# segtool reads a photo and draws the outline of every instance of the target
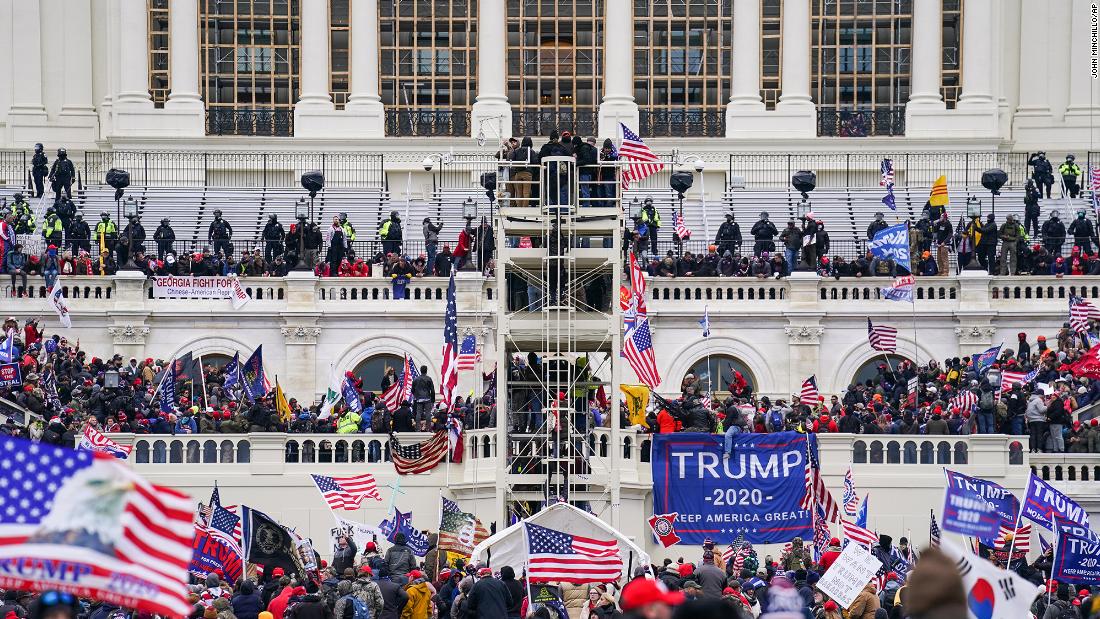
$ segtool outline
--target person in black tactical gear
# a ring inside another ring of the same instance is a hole
[[[1025,185],[1024,200],[1024,228],[1025,234],[1032,234],[1032,236],[1038,236],[1040,231],[1038,220],[1040,213],[1039,201],[1041,198],[1041,193],[1037,187],[1034,179],[1029,179]]]
[[[1064,193],[1067,192],[1071,198],[1077,198],[1081,190],[1078,180],[1082,173],[1081,169],[1075,162],[1075,156],[1072,154],[1068,154],[1065,161],[1059,167],[1059,174],[1061,175],[1064,188]]]
[[[882,212],[876,212],[874,216],[874,220],[870,223],[867,229],[866,240],[872,240],[877,233],[889,226],[884,220],[884,216]]]
[[[1074,243],[1074,247],[1080,247],[1082,252],[1088,254],[1092,254],[1092,244],[1095,243],[1100,247],[1100,239],[1098,239],[1095,229],[1091,221],[1086,218],[1086,213],[1084,209],[1077,211],[1077,217],[1071,224],[1068,230],[1068,234],[1073,237]]]
[[[742,236],[740,228],[736,222],[732,211],[725,214],[725,222],[722,223],[717,233],[715,240],[718,255],[724,255],[726,251],[730,251],[734,255],[738,254],[742,241]]]
[[[750,232],[754,238],[754,256],[759,257],[762,252],[775,252],[775,247],[774,238],[778,235],[778,231],[774,224],[769,221],[769,213],[765,211],[760,213],[760,218],[753,226]]]
[[[44,146],[40,143],[36,143],[34,149],[34,154],[31,161],[35,192],[34,197],[41,198],[44,192],[44,178],[49,174],[48,159],[44,154]]]
[[[661,224],[661,219],[655,208],[652,198],[646,197],[641,212],[641,222],[645,224],[647,228],[647,233],[650,243],[650,252],[655,255],[658,253],[658,235]]]
[[[118,232],[116,223],[112,221],[105,210],[100,213],[101,220],[97,224],[95,230],[95,237],[97,245],[97,255],[102,254],[103,251],[112,251],[117,245]]]
[[[267,263],[273,263],[276,258],[284,252],[284,245],[286,238],[286,233],[282,225],[278,222],[276,213],[269,214],[269,220],[262,233],[262,238],[265,244],[264,256]]]
[[[55,204],[59,202],[63,190],[67,198],[71,199],[71,186],[75,178],[76,174],[75,168],[71,160],[68,158],[66,149],[60,147],[57,152],[57,157],[52,166],[49,173],[49,178],[53,189],[55,193]]]
[[[1048,219],[1041,228],[1042,242],[1047,251],[1055,258],[1060,257],[1062,252],[1063,245],[1066,239],[1067,231],[1065,225],[1060,221],[1058,211],[1053,211]]]
[[[982,268],[986,269],[989,275],[993,275],[997,274],[997,265],[996,254],[998,239],[998,226],[996,223],[994,215],[991,213],[987,215],[986,223],[982,224],[980,229],[981,237],[977,244],[977,258],[979,263]]]
[[[15,232],[18,234],[29,234],[33,233],[36,227],[32,210],[21,192],[18,192],[13,195],[13,202],[11,206],[11,211],[15,218]]]
[[[1052,164],[1047,160],[1045,152],[1039,151],[1029,156],[1027,165],[1033,166],[1032,178],[1036,184],[1041,196],[1044,186],[1046,193],[1046,198],[1051,198],[1051,190],[1054,180]]]
[[[128,263],[131,253],[143,252],[144,254],[145,249],[143,244],[146,239],[146,232],[140,220],[140,217],[135,215],[129,218],[128,223],[124,228],[119,243],[117,252],[119,266]]]
[[[382,250],[384,254],[400,254],[402,237],[401,220],[396,210],[392,210],[388,219],[383,221],[378,229],[379,236],[382,241]]]
[[[67,231],[73,220],[77,211],[75,204],[70,200],[66,198],[62,198],[56,209],[57,214],[60,219],[63,228]]]
[[[802,222],[801,230],[803,243],[802,258],[805,265],[810,271],[816,270],[818,258],[817,249],[817,235],[820,227],[813,212],[810,212],[799,218]],[[791,269],[794,270],[793,264]]]
[[[164,260],[168,252],[172,251],[172,247],[176,237],[174,230],[170,225],[170,218],[163,218],[154,233],[154,240],[157,245],[157,254],[159,260]]]
[[[79,255],[80,251],[90,252],[90,226],[84,221],[82,213],[77,212],[66,232],[67,236],[67,243],[74,256]]]
[[[230,241],[232,237],[233,231],[232,227],[226,220],[222,219],[222,211],[219,209],[214,211],[214,219],[211,223],[208,229],[208,240],[212,245],[212,254],[215,256],[222,255],[227,258],[232,255],[232,246]]]
[[[60,218],[57,214],[55,208],[51,206],[47,208],[46,214],[43,223],[42,233],[47,245],[53,245],[59,248],[62,244],[64,227]]]

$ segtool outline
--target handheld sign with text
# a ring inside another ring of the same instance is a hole
[[[21,371],[18,363],[9,363],[0,365],[0,388],[4,388],[17,387],[22,385]]]
[[[1053,567],[1053,577],[1056,581],[1087,585],[1100,584],[1100,536],[1087,527],[1055,515],[1053,522],[1056,542],[1055,554],[1056,560]]]
[[[856,544],[849,544],[816,584],[817,588],[834,600],[844,608],[849,607],[866,585],[876,574],[883,564],[863,547]]]
[[[741,434],[736,436],[732,458],[723,459],[723,436],[699,433],[658,434],[654,436],[652,467],[654,483],[654,511],[659,514],[678,513],[675,531],[684,544],[701,544],[708,537],[717,543],[727,544],[741,534],[750,543],[784,543],[798,536],[808,538],[812,536],[810,512],[799,506],[805,492],[806,452],[806,435],[792,432],[770,434]]]

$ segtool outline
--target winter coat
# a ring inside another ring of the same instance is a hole
[[[342,574],[346,568],[354,568],[354,562],[358,549],[353,540],[349,537],[347,540],[347,545],[341,548],[337,548],[334,552],[332,566],[336,571],[337,574]]]
[[[505,583],[495,578],[488,577],[479,580],[472,588],[468,600],[467,615],[468,619],[508,619],[508,608],[512,606],[511,595]]]
[[[848,610],[848,615],[850,619],[875,619],[876,612],[880,607],[878,595],[876,594],[874,585],[869,583],[857,596]]]
[[[716,600],[722,597],[722,592],[726,585],[726,578],[725,571],[710,563],[705,563],[698,568],[695,573],[695,579],[702,587],[703,597]]]
[[[255,590],[255,586],[249,581],[245,581],[241,586],[241,593],[233,597],[231,601],[231,605],[234,613],[238,619],[257,619],[258,615],[263,609],[262,601],[260,596]]]
[[[291,607],[285,614],[286,619],[334,619],[332,611],[324,602],[320,596],[315,594],[312,594],[301,597],[299,602]]]
[[[401,544],[396,544],[386,551],[385,561],[391,575],[397,575],[404,576],[416,567],[416,560],[414,555],[407,545]]]
[[[405,589],[408,599],[400,615],[400,619],[428,619],[431,611],[431,598],[435,593],[430,584],[421,580],[419,580],[413,584],[408,585]]]
[[[401,610],[405,605],[409,597],[404,588],[394,582],[388,578],[378,579],[377,583],[380,590],[384,605],[382,611],[378,614],[377,619],[399,619]]]

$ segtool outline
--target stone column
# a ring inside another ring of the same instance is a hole
[[[958,104],[958,108],[991,106],[996,104],[993,91],[994,65],[993,33],[987,17],[994,12],[993,0],[964,0],[963,9],[964,13],[962,37],[962,92]]]
[[[499,129],[505,138],[511,134],[512,120],[511,108],[507,98],[506,82],[507,70],[507,41],[506,4],[505,0],[478,0],[477,84],[479,89],[472,109],[470,129],[472,135],[476,135],[481,127],[481,120],[500,116],[504,117],[485,122],[491,126],[484,131],[490,140],[494,139],[493,132]],[[609,0],[615,2],[620,0]]]
[[[760,95],[760,57],[761,53],[760,2],[756,0],[733,0],[733,19],[731,61],[731,93],[726,112],[726,137],[735,137],[744,132],[753,130],[762,115],[767,113]]]
[[[942,52],[942,2],[921,2],[913,2],[911,81],[911,95],[906,107],[925,107],[939,109],[946,109],[940,90],[941,86]]]
[[[824,333],[824,328],[818,324],[813,324],[817,321],[811,316],[799,317],[792,316],[790,325],[785,328],[789,344],[789,373],[787,386],[790,393],[795,393],[797,388],[807,377],[819,374],[821,347],[821,338]],[[822,377],[818,375],[819,385],[819,390],[827,391],[829,386],[819,383]],[[795,324],[796,320],[803,324]]]
[[[295,109],[305,107],[321,110],[330,110],[334,109],[330,94],[329,82],[330,76],[330,20],[328,2],[324,0],[301,0],[300,19],[301,40],[300,59],[300,97]]]
[[[65,57],[64,62],[62,116],[95,116],[92,89],[92,38],[91,34],[92,13],[90,0],[67,0],[65,4],[65,13],[62,17],[63,36],[61,42],[64,46]]]
[[[783,4],[782,27],[783,36],[782,63],[782,92],[777,107],[813,107],[810,91],[811,17],[810,0],[788,0]]]
[[[172,117],[165,122],[172,126],[175,134],[202,137],[205,133],[205,109],[199,93],[200,81],[199,61],[200,53],[198,11],[198,0],[174,0],[170,6],[169,20],[170,36],[170,93],[164,107],[165,114]]]
[[[43,25],[40,2],[12,2],[10,15],[11,39],[7,41],[12,67],[12,99],[9,114],[13,116],[38,116],[44,122],[46,113],[43,104],[43,93],[41,47],[42,38],[41,29]]]
[[[1097,73],[1093,72],[1092,62],[1095,57],[1092,47],[1092,23],[1091,0],[1072,0],[1070,18],[1070,59],[1054,58],[1054,63],[1065,62],[1070,65],[1069,72],[1069,97],[1066,112],[1067,122],[1075,121],[1075,125],[1090,126],[1089,119],[1100,113],[1100,80]],[[1085,119],[1072,119],[1075,115]],[[1080,140],[1091,143],[1091,139]]]
[[[126,359],[132,358],[141,359],[145,357],[145,350],[146,338],[151,328],[142,324],[135,325],[131,324],[110,326],[106,329],[112,337],[115,351]]]
[[[351,0],[350,11],[350,92],[348,101],[345,107],[345,114],[357,116],[356,124],[364,123],[364,130],[372,137],[384,137],[384,109],[380,99],[378,65],[379,61],[378,0]]]
[[[604,92],[599,111],[599,133],[601,137],[617,138],[620,134],[619,122],[624,123],[633,130],[638,130],[640,121],[638,106],[633,95],[633,3],[629,0],[606,0],[604,14],[604,43],[603,72]]]
[[[1022,24],[1019,34],[1019,59],[1020,74],[1019,103],[1016,113],[1016,118],[1027,117],[1046,117],[1048,124],[1051,115],[1050,98],[1050,34],[1045,15],[1050,6],[1047,0],[1022,0],[1023,4],[1022,16],[1029,22]],[[1029,21],[1035,19],[1034,23]]]
[[[148,43],[148,19],[146,2],[125,1],[119,2],[119,52],[120,56],[117,60],[120,64],[119,91],[115,101],[116,109],[127,107],[137,109],[152,108],[153,104],[148,90],[149,72]]]

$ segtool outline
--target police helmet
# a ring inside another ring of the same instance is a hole
[[[653,199],[650,197],[646,197],[644,200],[644,204],[648,206],[653,204]]]
[[[170,221],[170,219],[168,218],[163,218],[160,223],[162,224],[160,225],[169,225]]]
[[[109,214],[105,211],[101,211],[100,216],[101,218],[105,220],[109,218]]]
[[[64,148],[58,148],[57,153],[58,157],[67,157],[67,150]]]
[[[1066,159],[1066,160],[1071,162],[1075,160],[1075,155],[1073,154],[1067,154]]]
[[[51,206],[46,209],[46,213],[47,215],[54,214],[56,211],[55,207]]]
[[[766,211],[762,211],[759,216],[761,220],[767,220],[770,216],[768,212]]]
[[[884,214],[881,212],[876,212],[874,215],[875,220],[881,220],[884,218]]]
[[[396,210],[391,210],[390,215],[390,217],[391,219],[399,217],[398,216],[398,211]]]
[[[213,213],[214,217],[219,219],[222,215],[222,210],[218,209],[216,209]]]
[[[269,217],[270,221],[274,222],[277,221],[277,215],[274,213],[273,213],[269,215]]]
[[[24,194],[20,192],[16,192],[13,196],[14,200],[18,202],[18,201],[22,201],[24,198]]]
[[[36,143],[34,146],[34,151],[39,152],[43,151],[44,147],[42,143]]]

